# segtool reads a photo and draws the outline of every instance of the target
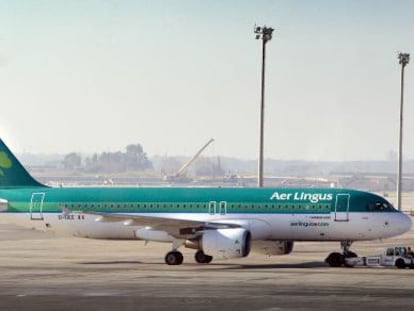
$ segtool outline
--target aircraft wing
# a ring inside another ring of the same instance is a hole
[[[122,214],[91,212],[80,212],[86,215],[92,215],[96,216],[95,221],[98,222],[121,222],[126,226],[141,226],[147,229],[164,231],[177,238],[185,238],[191,235],[193,235],[200,231],[209,230],[229,228],[238,228],[242,226],[236,223],[214,222],[203,221],[183,219],[159,217],[140,215]]]

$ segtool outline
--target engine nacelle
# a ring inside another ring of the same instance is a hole
[[[254,241],[252,244],[252,251],[257,253],[264,254],[269,256],[290,254],[292,252],[294,245],[294,241],[289,241],[284,240],[280,241]]]
[[[251,239],[251,235],[249,231],[245,229],[241,228],[231,228],[227,229],[208,230],[203,233],[201,240],[201,248],[205,254],[212,256],[216,259],[225,259],[246,257],[250,253]]]

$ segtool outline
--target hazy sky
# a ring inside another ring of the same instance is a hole
[[[304,1],[119,1],[115,0],[27,1],[0,0],[0,135],[16,152],[49,153],[116,151],[130,143],[141,142],[148,154],[191,155],[211,137],[216,138],[215,146],[205,153],[254,159],[257,154],[260,87],[261,42],[254,40],[253,26],[265,24],[275,28],[273,40],[267,44],[265,157],[280,159],[335,160],[384,159],[397,148],[400,70],[397,57],[397,51],[411,52],[414,59],[414,1]],[[406,67],[405,120],[405,156],[414,159],[414,62]]]

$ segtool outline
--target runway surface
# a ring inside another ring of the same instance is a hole
[[[292,255],[269,257],[253,254],[246,258],[226,261],[216,261],[209,265],[200,265],[193,262],[194,251],[184,249],[184,264],[180,266],[168,266],[164,264],[164,256],[170,246],[166,244],[150,243],[145,246],[143,241],[106,241],[81,239],[61,236],[0,223],[0,310],[201,310],[357,310],[369,308],[380,310],[401,309],[410,310],[414,309],[414,270],[389,268],[330,268],[325,265],[324,259],[330,251],[339,250],[339,243],[296,243]],[[355,243],[351,249],[361,255],[370,255],[382,252],[386,246],[395,244],[414,245],[414,231],[401,237],[382,241]]]

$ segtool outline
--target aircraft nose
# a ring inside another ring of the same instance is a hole
[[[405,233],[411,230],[412,224],[412,220],[411,216],[407,215],[408,214],[401,213],[399,218],[399,224],[398,228],[400,233],[401,234]]]

